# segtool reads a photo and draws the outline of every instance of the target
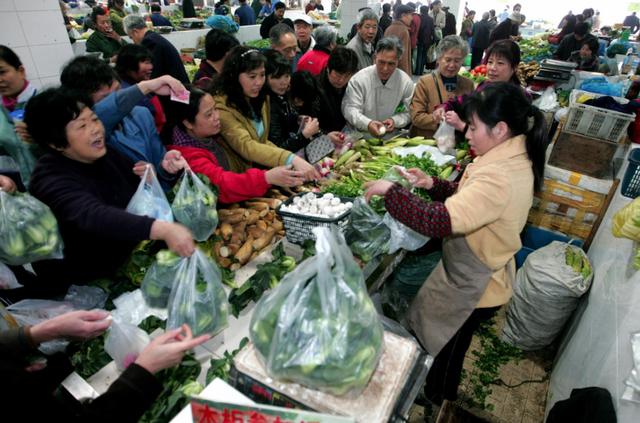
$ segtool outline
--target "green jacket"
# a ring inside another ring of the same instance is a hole
[[[86,52],[99,52],[103,53],[103,59],[108,61],[111,57],[118,53],[121,47],[127,44],[124,40],[120,42],[108,37],[99,31],[95,31],[87,40],[86,45]]]
[[[123,24],[123,20],[126,15],[125,11],[119,11],[111,8],[110,13],[110,17],[113,30],[117,32],[120,36],[125,36],[127,35],[124,30]]]

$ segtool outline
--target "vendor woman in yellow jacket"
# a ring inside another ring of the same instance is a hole
[[[398,184],[382,180],[371,182],[366,187],[366,198],[383,194],[387,211],[395,218],[409,227],[427,236],[443,238],[443,258],[429,276],[412,303],[407,316],[409,324],[422,344],[436,359],[428,375],[425,389],[426,397],[438,405],[444,399],[455,400],[465,353],[469,346],[474,331],[482,321],[488,320],[511,296],[515,271],[514,254],[521,248],[520,233],[525,225],[535,190],[539,189],[543,179],[546,130],[542,113],[528,101],[521,88],[509,83],[495,83],[465,100],[464,111],[468,125],[466,136],[477,157],[466,169],[459,184],[433,178],[416,169],[405,171],[405,176],[415,186],[427,189],[434,202],[426,203]]]
[[[269,101],[262,88],[265,82],[265,57],[257,50],[238,45],[229,52],[220,75],[214,82],[213,91],[216,107],[220,114],[221,132],[223,139],[222,145],[228,158],[229,170],[241,173],[256,165],[272,168],[290,164],[295,170],[302,171],[307,180],[319,178],[319,175],[313,166],[300,157],[287,150],[278,147],[268,140],[270,118]]]

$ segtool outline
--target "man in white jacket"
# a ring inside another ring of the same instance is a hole
[[[397,68],[403,49],[397,37],[386,37],[378,42],[373,65],[363,69],[354,75],[348,85],[342,104],[342,112],[347,122],[352,126],[361,131],[365,130],[374,136],[379,137],[388,132],[405,127],[411,122],[409,108],[415,86],[411,78],[404,72]]]

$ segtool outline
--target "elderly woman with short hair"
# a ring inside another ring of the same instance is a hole
[[[416,86],[410,109],[411,113],[412,126],[411,131],[413,135],[419,135],[427,137],[431,137],[437,129],[439,121],[433,117],[433,113],[437,106],[446,102],[450,99],[458,96],[472,93],[474,89],[473,80],[457,75],[468,52],[468,44],[460,37],[456,35],[448,35],[437,46],[437,62],[438,66],[435,72],[421,77]]]
[[[331,51],[337,46],[337,30],[333,27],[329,25],[322,25],[314,30],[313,35],[316,42],[314,48],[301,56],[296,69],[298,71],[307,71],[315,76],[320,74],[326,67]]]

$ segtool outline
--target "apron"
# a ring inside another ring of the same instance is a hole
[[[443,242],[443,257],[421,288],[411,305],[407,315],[407,320],[422,344],[431,355],[436,356],[460,328],[477,306],[491,278],[493,271],[477,258],[469,246],[464,236],[453,236],[446,238]]]

